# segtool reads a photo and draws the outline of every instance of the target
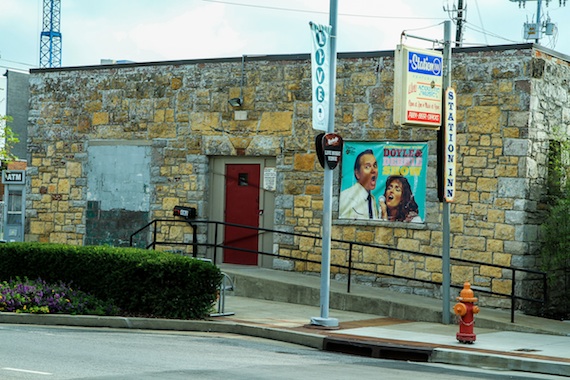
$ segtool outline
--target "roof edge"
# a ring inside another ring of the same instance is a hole
[[[30,69],[30,73],[41,73],[66,71],[89,70],[153,66],[184,65],[195,64],[214,63],[241,62],[244,57],[247,61],[293,61],[310,60],[310,53],[298,53],[296,54],[260,55],[246,55],[238,57],[213,58],[201,59],[177,60],[121,63],[106,64],[52,68],[38,68]],[[536,49],[564,60],[570,62],[570,56],[542,46],[534,43],[526,43],[522,44],[492,45],[469,47],[456,47],[451,50],[454,52],[465,52],[463,53],[486,51],[527,50]],[[385,50],[381,51],[347,52],[338,52],[338,59],[377,58],[375,57],[389,57],[394,55],[394,50]]]

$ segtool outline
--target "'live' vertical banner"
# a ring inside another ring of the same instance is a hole
[[[329,72],[331,56],[330,58],[330,33],[332,28],[328,26],[310,23],[313,45],[311,57],[312,69],[312,111],[313,129],[327,132],[327,128],[329,113],[329,102],[330,98],[329,89],[330,83]]]

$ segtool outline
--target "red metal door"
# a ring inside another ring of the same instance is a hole
[[[225,222],[256,227],[259,227],[260,171],[260,164],[226,164],[225,212]],[[224,236],[224,245],[234,247],[239,249],[232,249],[228,248],[224,249],[224,263],[240,264],[247,265],[257,265],[258,261],[258,256],[256,253],[238,250],[240,249],[258,252],[258,230],[233,226],[226,226]]]

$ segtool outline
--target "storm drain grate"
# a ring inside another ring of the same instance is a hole
[[[408,361],[421,362],[428,362],[433,351],[431,348],[427,348],[382,344],[331,338],[325,338],[324,343],[324,350],[374,358]]]
[[[513,351],[522,352],[538,352],[542,350],[535,349],[523,348],[519,348],[521,349],[516,349]]]

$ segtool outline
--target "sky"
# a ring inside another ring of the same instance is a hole
[[[236,57],[258,55],[310,53],[311,47],[309,22],[329,24],[330,0],[124,0],[61,0],[60,30],[62,37],[62,67],[96,65],[105,59],[147,62],[192,59]],[[443,22],[457,15],[452,12],[461,0],[338,0],[337,52],[360,52],[384,50],[394,50],[400,42],[413,47],[432,47],[434,43],[412,37],[417,36],[433,40],[444,40]],[[526,0],[526,7],[519,7],[519,0],[462,0],[466,7],[463,47],[534,42],[523,38],[524,22],[535,22],[538,0]],[[42,31],[43,0],[0,0],[0,67],[25,69],[39,67],[40,35]],[[548,15],[558,32],[540,39],[542,45],[570,56],[570,0],[564,7],[558,0],[542,1],[543,21]],[[452,26],[452,36],[455,40],[455,22]],[[402,40],[404,30],[408,37]]]

